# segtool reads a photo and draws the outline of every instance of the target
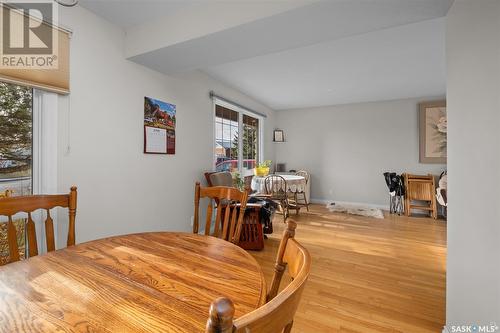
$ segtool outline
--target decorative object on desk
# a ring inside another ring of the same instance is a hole
[[[379,219],[384,219],[383,213],[381,209],[371,207],[362,205],[340,204],[334,202],[327,205],[327,207],[331,212],[338,213],[343,213],[352,215],[356,215],[376,218]]]
[[[419,122],[420,126],[419,130],[420,136],[420,163],[446,163],[447,157],[447,118],[446,101],[438,101],[436,102],[428,102],[420,104],[420,120]]]
[[[285,142],[284,135],[284,134],[283,130],[277,129],[275,129],[273,133],[273,142]]]
[[[398,175],[395,173],[386,172],[383,173],[387,186],[389,190],[390,200],[390,214],[396,214],[401,215],[404,211],[404,197],[405,193],[404,188],[404,182],[402,176]]]
[[[254,174],[259,177],[264,177],[268,175],[269,173],[270,167],[272,163],[272,161],[270,160],[265,160],[264,162],[260,163],[259,164],[254,170]]]
[[[144,153],[155,154],[175,154],[175,137],[176,115],[176,106],[165,102],[148,97],[145,97],[144,104]]]

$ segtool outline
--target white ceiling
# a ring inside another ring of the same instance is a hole
[[[167,1],[163,0],[79,0],[79,4],[86,8],[103,17],[112,23],[124,29],[142,24],[151,20],[155,20],[168,15],[173,15],[176,11],[189,6],[197,2],[188,0]]]
[[[204,70],[210,75],[244,92],[274,109],[287,109],[405,98],[443,95],[446,89],[445,56],[445,18],[440,18],[378,31],[305,47],[243,60],[212,67]]]
[[[155,43],[156,49],[147,48],[128,59],[167,74],[199,69],[255,98],[274,109],[284,109],[445,94],[444,19],[435,19],[445,16],[453,0],[294,0],[297,4],[288,8],[266,12],[259,0],[195,0],[172,1],[168,0],[81,0],[81,4],[128,31],[127,45],[133,45],[137,41],[157,41],[166,34],[177,43]],[[247,17],[239,21],[239,6],[249,12],[255,4],[255,14],[250,22]],[[265,1],[282,5],[286,0]],[[177,30],[178,23],[186,24],[186,28]],[[232,10],[220,13],[226,6]],[[169,27],[164,22],[177,22]]]

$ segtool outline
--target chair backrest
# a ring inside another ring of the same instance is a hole
[[[268,302],[261,307],[235,320],[233,319],[234,313],[234,306],[231,300],[224,298],[219,298],[212,303],[209,312],[209,318],[207,322],[206,333],[212,333],[216,332],[225,333],[243,333],[250,332],[269,333],[280,332],[286,327],[290,328],[302,294],[303,289],[310,273],[311,259],[308,251],[293,238],[295,233],[296,223],[292,221],[288,221],[288,227],[285,231],[279,249],[273,282],[268,297]],[[287,286],[278,294],[281,278],[286,267],[288,267],[289,274],[293,279],[291,283]]]
[[[220,186],[233,187],[233,178],[231,173],[229,172],[206,172],[205,175],[207,182],[209,186]]]
[[[295,173],[297,176],[301,176],[305,178],[306,184],[310,181],[309,180],[310,176],[308,172],[304,170],[300,170]]]
[[[231,187],[216,186],[212,187],[201,187],[198,181],[195,187],[194,207],[195,206],[193,226],[193,233],[199,234],[199,207],[201,198],[208,198],[209,202],[207,206],[204,235],[210,235],[213,213],[215,209],[216,212],[215,223],[213,236],[229,241],[236,244],[239,242],[243,220],[247,202],[247,193],[239,191],[237,188]]]
[[[286,181],[282,176],[276,175],[269,175],[264,179],[266,193],[271,195],[271,197],[277,199],[282,198],[286,198],[287,194],[287,185]]]
[[[71,187],[70,193],[62,195],[37,195],[13,197],[7,197],[0,199],[0,216],[7,216],[8,220],[7,225],[7,235],[10,257],[9,262],[14,262],[19,260],[19,253],[17,241],[16,229],[12,219],[15,214],[23,212],[28,214],[26,226],[26,230],[28,242],[29,257],[38,255],[38,250],[35,225],[32,217],[32,213],[37,210],[41,209],[47,211],[47,217],[45,221],[46,246],[48,252],[55,250],[54,228],[50,210],[56,207],[67,207],[69,212],[69,222],[67,242],[67,246],[71,246],[75,244],[75,222],[77,202],[77,187]]]

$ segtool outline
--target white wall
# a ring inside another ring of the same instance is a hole
[[[287,143],[275,144],[277,163],[285,162],[288,169],[305,169],[310,171],[312,176],[311,189],[312,200],[329,200],[365,203],[377,205],[388,205],[388,193],[382,173],[387,170],[399,173],[406,172],[421,174],[431,173],[438,174],[445,169],[445,165],[419,164],[418,102],[443,99],[445,97],[428,97],[419,99],[409,99],[379,102],[353,104],[306,109],[276,111],[276,126],[284,130]]]
[[[494,0],[471,1],[465,0],[456,0],[447,17],[447,87],[449,134],[448,158],[449,166],[448,261],[447,278],[447,321],[448,325],[467,324],[488,324],[494,320],[500,326],[500,194],[498,189],[500,182],[500,36],[500,1]]]
[[[273,122],[271,110],[199,72],[193,72],[182,77],[168,77],[124,59],[124,34],[121,30],[86,10],[78,7],[67,9],[60,7],[61,23],[74,31],[71,41],[71,96],[59,98],[58,189],[64,193],[73,184],[78,186],[77,243],[110,235],[156,230],[190,230],[190,218],[193,214],[193,193],[195,181],[203,178],[203,171],[211,170],[213,158],[213,107],[208,95],[210,90],[248,107],[270,115],[266,122],[266,141],[271,142]],[[143,111],[144,95],[177,104],[176,155],[143,155]],[[265,157],[273,159],[274,154],[272,144],[265,144]],[[65,235],[65,228],[61,222],[59,235]],[[64,243],[64,238],[60,236],[59,243]],[[69,143],[70,152],[65,151]]]

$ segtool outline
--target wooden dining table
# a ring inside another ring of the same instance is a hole
[[[0,267],[0,332],[104,332],[115,333],[138,332],[204,332],[211,302],[219,297],[228,297],[235,303],[235,318],[247,313],[266,303],[266,285],[261,268],[252,256],[242,249],[229,242],[214,237],[184,233],[171,233],[161,232],[136,234],[102,239],[81,244]]]

